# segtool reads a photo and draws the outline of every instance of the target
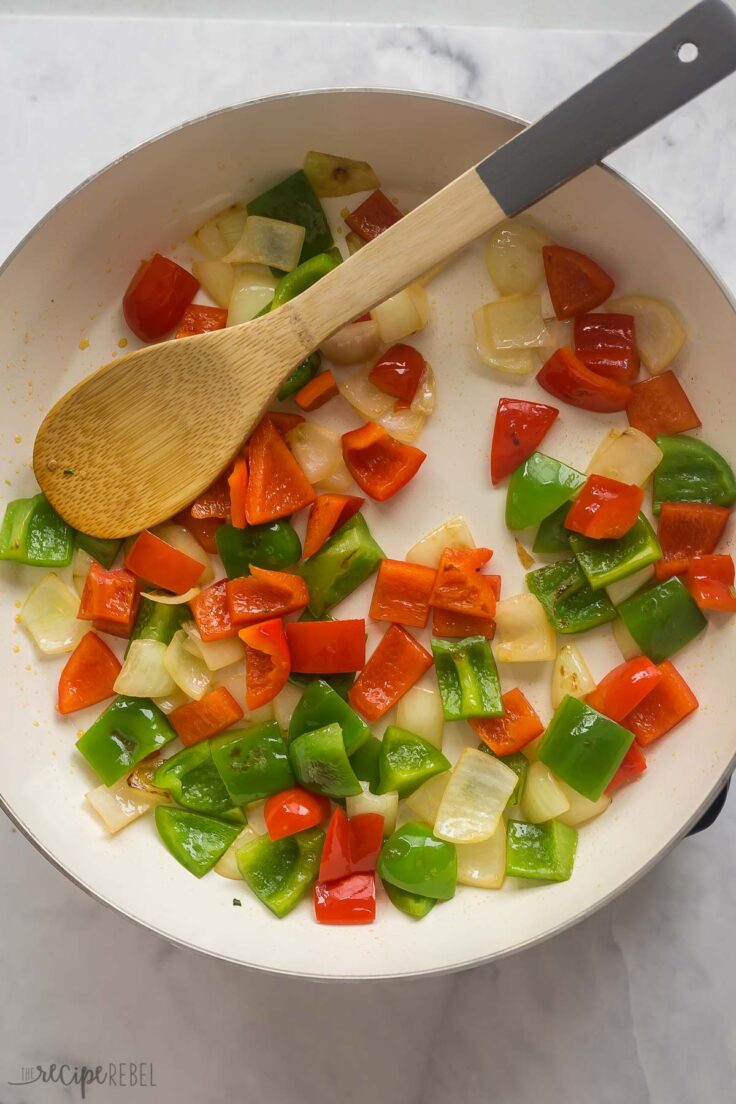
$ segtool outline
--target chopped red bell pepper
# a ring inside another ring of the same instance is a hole
[[[312,556],[319,550],[331,534],[348,521],[361,507],[365,501],[363,497],[329,493],[329,494],[318,495],[310,510],[304,543],[303,554],[305,558]]]
[[[92,621],[96,629],[109,634],[127,638],[132,631],[138,609],[140,598],[138,584],[134,574],[124,568],[110,570],[106,570],[94,561],[90,567],[80,601],[77,618]]]
[[[496,623],[494,618],[475,617],[447,610],[435,608],[432,612],[432,635],[436,637],[454,639],[462,639],[469,636],[482,635],[492,640],[495,635]],[[491,578],[500,580],[500,576],[487,576]]]
[[[227,581],[227,598],[231,622],[237,627],[279,617],[305,609],[309,596],[306,584],[301,577],[286,572],[274,571],[251,565],[251,574]]]
[[[168,718],[184,746],[191,746],[221,733],[243,717],[243,710],[226,687],[219,687],[197,700],[188,702],[172,711]]]
[[[421,450],[392,438],[384,428],[369,421],[364,426],[342,435],[342,446],[343,456],[350,473],[363,491],[370,497],[378,501],[384,501],[392,497],[412,479],[426,458],[426,454]]]
[[[208,518],[198,518],[192,516],[188,508],[173,517],[175,522],[188,530],[197,541],[204,551],[211,555],[217,554],[216,532],[218,528],[225,523],[222,519],[214,517]]]
[[[494,486],[510,474],[536,450],[559,414],[557,408],[542,403],[510,398],[501,398],[498,403],[491,446],[491,479]]]
[[[546,279],[557,318],[563,320],[592,310],[609,298],[614,288],[614,281],[598,264],[589,257],[577,251],[556,245],[542,247]]]
[[[555,351],[537,374],[537,382],[547,391],[562,401],[574,406],[596,412],[612,412],[625,410],[631,398],[631,387],[592,371],[566,346]]]
[[[496,610],[496,585],[491,576],[481,574],[473,567],[463,566],[464,563],[474,564],[478,559],[478,553],[482,554],[490,550],[459,550],[445,549],[442,554],[429,600],[432,607],[481,618],[493,618]]]
[[[736,612],[736,591],[734,587],[734,561],[730,555],[722,554],[693,556],[683,580],[685,585],[701,609],[725,612]]]
[[[638,519],[644,496],[641,487],[624,483],[604,476],[594,474],[589,476],[573,503],[565,518],[565,527],[592,539],[617,539],[625,535],[634,525]]]
[[[420,352],[411,346],[399,342],[386,350],[370,371],[368,379],[383,392],[396,398],[403,404],[411,404],[426,368],[426,361]]]
[[[342,878],[352,872],[351,864],[349,819],[343,809],[338,805],[333,810],[325,836],[321,857],[318,878],[319,882],[331,882]]]
[[[544,731],[544,726],[535,710],[520,689],[514,688],[501,696],[505,712],[501,717],[471,718],[468,723],[485,744],[498,756],[507,756],[519,751]]]
[[[702,424],[675,374],[671,370],[631,385],[632,395],[626,410],[630,425],[654,439],[659,435],[672,435],[697,428]]]
[[[128,326],[141,340],[149,342],[158,340],[173,329],[182,318],[186,308],[199,288],[199,283],[192,274],[169,259],[155,252],[151,259],[142,262],[132,279],[123,297],[123,311]]]
[[[318,409],[338,394],[338,388],[332,371],[326,369],[316,375],[294,394],[294,401],[302,409],[309,412]]]
[[[664,502],[661,507],[658,523],[658,538],[664,558],[655,564],[656,578],[665,579],[676,574],[685,574],[693,556],[713,553],[723,534],[730,514],[728,507],[692,502]]]
[[[279,433],[283,436],[290,430],[300,424],[304,423],[305,419],[303,415],[292,413],[288,413],[281,411],[267,411],[265,416],[271,421]]]
[[[337,881],[328,883],[318,882],[314,888],[315,917],[318,923],[324,924],[347,925],[373,923],[376,914],[375,877],[373,873],[350,874]]]
[[[623,725],[634,733],[637,743],[641,746],[646,746],[670,731],[698,707],[697,699],[669,659],[658,666],[662,677],[657,685],[632,712],[624,718]]]
[[[228,478],[228,486],[230,501],[230,519],[233,527],[241,529],[246,528],[246,504],[248,485],[248,470],[246,458],[241,455],[236,458],[231,472]]]
[[[631,659],[619,665],[607,674],[597,687],[585,696],[585,702],[600,713],[619,723],[640,704],[647,695],[653,691],[662,678],[661,670],[646,657],[642,655]]]
[[[257,709],[271,701],[281,692],[290,674],[290,655],[282,618],[278,617],[239,630],[239,635],[245,644],[246,658],[246,704],[249,710]]]
[[[461,570],[476,571],[489,562],[493,555],[493,551],[487,547],[465,548],[456,548],[448,547],[443,550],[440,565],[453,566]]]
[[[639,373],[640,363],[635,343],[633,315],[601,312],[579,315],[574,320],[575,355],[588,367],[598,374],[625,383],[631,383]]]
[[[188,509],[193,519],[214,519],[227,520],[230,515],[230,491],[227,475],[222,474],[200,495],[194,501]]]
[[[248,524],[253,525],[287,517],[314,502],[316,495],[306,476],[287,446],[273,419],[267,413],[253,431],[248,447],[249,467],[249,479],[246,498],[246,516]]]
[[[175,338],[181,338],[206,333],[226,328],[228,310],[223,308],[190,303],[186,308],[176,331]]]
[[[289,836],[318,825],[330,815],[330,802],[328,798],[314,793],[297,786],[273,795],[267,799],[264,808],[264,819],[269,836],[273,841]]]
[[[149,531],[145,529],[137,538],[125,557],[125,567],[137,577],[163,589],[182,594],[196,585],[204,570],[203,564],[175,548]]]
[[[434,659],[419,642],[400,625],[391,624],[348,693],[350,704],[370,721],[377,720],[390,710],[432,665]]]
[[[197,596],[190,600],[189,605],[197,625],[201,637],[204,642],[210,642],[236,636],[238,631],[230,616],[227,594],[228,579],[224,579],[210,585],[201,591]]]
[[[325,837],[319,871],[319,882],[332,882],[353,873],[365,873],[374,871],[382,845],[384,820],[383,815],[370,813],[361,814],[348,818],[340,806],[336,806],[332,814]]]
[[[362,669],[365,663],[365,619],[291,622],[285,627],[292,659],[292,670],[298,673],[322,675],[353,672]]]
[[[384,559],[380,564],[370,608],[370,617],[375,620],[396,623],[411,627],[424,628],[429,615],[429,603],[437,573],[435,569],[424,565],[389,559]]]
[[[109,647],[94,632],[90,631],[84,635],[66,662],[59,678],[57,706],[58,712],[64,715],[98,703],[114,695],[114,684],[121,670],[121,664]]]
[[[631,745],[610,783],[606,788],[605,793],[610,794],[625,784],[633,781],[644,773],[648,767],[645,756],[637,742],[635,740]]]
[[[352,212],[344,219],[348,226],[360,237],[365,241],[370,241],[379,235],[402,218],[402,213],[385,195],[381,190],[376,190],[370,195]]]

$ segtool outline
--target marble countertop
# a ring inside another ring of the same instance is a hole
[[[274,1100],[280,1104],[323,1100],[473,1104],[490,1099],[510,1104],[559,1104],[588,1100],[601,1104],[725,1104],[733,1099],[736,1053],[733,1010],[736,961],[732,931],[736,905],[736,795],[713,828],[678,845],[647,877],[601,912],[554,940],[510,959],[457,975],[407,982],[323,986],[250,973],[176,949],[87,898],[44,861],[4,818],[0,823],[0,860],[4,881],[0,904],[0,975],[5,981],[0,1030],[0,1102],[7,1104],[79,1099],[79,1091],[49,1084],[16,1088],[23,1067],[41,1063],[153,1062],[156,1088],[89,1088],[88,1100],[108,1102],[149,1096],[164,1103]],[[137,143],[191,116],[256,96],[293,89],[343,84],[416,88],[481,102],[524,117],[535,117],[639,41],[625,32],[332,25],[177,19],[14,18],[0,14],[0,124],[6,155],[0,179],[0,256],[4,256],[43,213],[78,181]],[[736,291],[733,100],[733,78],[618,154],[612,162],[662,205]]]

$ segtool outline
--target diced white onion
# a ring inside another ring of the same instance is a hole
[[[475,543],[466,521],[462,516],[457,515],[449,519],[441,525],[421,538],[410,548],[405,557],[406,561],[438,568],[442,553],[446,549],[475,548]]]
[[[465,748],[451,772],[447,786],[441,799],[434,826],[434,834],[439,838],[460,843],[477,843],[490,837],[495,831],[510,797],[517,784],[517,775],[499,759],[473,748]]]
[[[325,479],[333,473],[343,458],[340,434],[322,425],[306,421],[295,426],[286,433],[286,441],[292,453],[310,483],[315,483]]]
[[[210,671],[216,671],[242,661],[244,657],[244,646],[239,637],[231,637],[219,640],[208,642],[203,641],[195,622],[186,622],[182,627],[187,635],[189,643],[194,649],[193,654],[202,658]]]
[[[85,798],[95,812],[100,818],[110,834],[114,834],[159,804],[168,803],[170,799],[162,794],[131,787],[126,775],[109,787],[102,785],[87,793]]]
[[[538,757],[538,751],[544,738],[544,733],[524,746],[521,750],[522,752],[529,762],[536,762]]]
[[[434,776],[424,783],[406,798],[406,803],[413,813],[430,825],[434,825],[442,798],[450,778],[450,772],[446,771],[441,774]]]
[[[92,556],[80,547],[76,547],[74,553],[72,563],[72,575],[74,588],[81,597],[89,570],[94,561]]]
[[[625,430],[610,429],[606,434],[593,455],[588,465],[586,475],[595,474],[618,480],[625,483],[643,486],[661,461],[663,453],[651,438],[637,429],[630,427]]]
[[[199,282],[203,289],[220,308],[228,308],[233,290],[233,267],[219,260],[205,260],[192,263],[192,273]]]
[[[575,644],[568,643],[561,646],[558,652],[552,674],[551,691],[551,700],[552,708],[556,709],[564,697],[568,695],[580,699],[595,688],[595,682],[585,660]]]
[[[242,264],[231,268],[232,275],[232,287],[229,301],[224,304],[228,309],[227,326],[238,325],[251,320],[270,304],[273,298],[277,280],[268,267],[252,264]]]
[[[373,365],[367,364],[339,384],[339,390],[342,395],[360,415],[370,420],[376,421],[392,410],[395,403],[395,399],[377,387],[368,378]]]
[[[242,709],[245,717],[244,723],[249,725],[269,721],[274,719],[273,701],[255,710],[249,710],[245,701],[246,687],[245,665],[241,662],[230,667],[224,668],[214,673],[214,682],[217,687],[224,686]]]
[[[361,237],[351,230],[346,236],[345,239],[349,254],[351,256],[364,246],[366,243]]]
[[[529,765],[522,795],[521,806],[527,821],[534,824],[539,824],[558,817],[569,809],[570,803],[549,768],[539,761],[534,761]]]
[[[247,217],[241,237],[224,259],[228,263],[245,263],[272,266],[284,272],[289,272],[298,265],[306,231],[304,226],[266,217],[254,215]]]
[[[190,238],[191,242],[206,259],[221,260],[230,249],[217,225],[218,217],[216,216],[203,224]]]
[[[502,642],[495,647],[496,659],[501,662],[534,662],[554,659],[556,654],[556,635],[548,621],[542,605],[533,594],[520,594],[497,603],[495,617],[497,629]]]
[[[211,688],[211,681],[208,669],[203,659],[193,656],[184,646],[188,635],[181,629],[175,633],[164,654],[164,665],[176,685],[193,700],[200,700]]]
[[[214,569],[210,558],[190,531],[183,526],[172,524],[165,524],[154,527],[151,531],[162,540],[190,558],[202,564],[203,572],[197,582],[200,587],[214,580]],[[181,602],[181,595],[177,598]],[[159,597],[153,600],[161,600]]]
[[[472,314],[477,354],[482,363],[496,370],[513,375],[525,375],[531,373],[539,363],[532,349],[519,349],[499,350],[494,346],[488,328],[485,307],[481,306]]]
[[[432,413],[436,400],[436,384],[434,374],[429,364],[425,369],[416,394],[409,407],[396,409],[396,399],[374,385],[368,377],[372,367],[368,363],[339,385],[340,393],[362,417],[380,424],[396,439],[406,442],[414,441],[423,427],[427,416]]]
[[[228,250],[233,249],[241,237],[248,217],[246,209],[241,204],[234,204],[217,215],[214,220],[218,230],[225,242]]]
[[[137,639],[130,643],[122,668],[114,684],[115,693],[136,697],[162,698],[175,691],[176,684],[165,666],[165,658],[167,647],[164,643],[151,639]]]
[[[621,617],[618,617],[612,624],[612,630],[615,641],[624,660],[628,660],[641,654],[641,649],[630,633]]]
[[[288,731],[294,711],[301,698],[304,691],[303,687],[287,682],[281,691],[273,700],[273,710],[276,721],[283,732]]]
[[[379,333],[377,323],[371,319],[351,323],[343,327],[321,344],[320,351],[332,363],[339,366],[348,366],[362,363],[375,355],[380,345]]]
[[[557,785],[569,803],[569,807],[565,812],[558,814],[557,819],[569,826],[573,827],[591,820],[605,812],[611,804],[611,796],[605,793],[596,801],[592,801],[580,794],[561,779],[557,779]]]
[[[40,580],[28,595],[20,611],[20,621],[26,629],[41,653],[47,655],[57,655],[73,651],[82,637],[91,627],[89,622],[77,619],[79,596],[54,573],[49,573]]]
[[[331,474],[325,478],[314,483],[313,485],[316,490],[323,493],[326,492],[343,493],[348,491],[353,485],[352,477],[341,455],[340,461],[337,466]]]
[[[485,261],[490,277],[502,295],[530,292],[544,276],[542,248],[550,243],[550,239],[532,223],[525,219],[514,219],[498,225],[489,236],[485,251]]]
[[[457,880],[459,884],[489,889],[497,889],[502,886],[506,873],[506,849],[507,839],[506,826],[502,818],[492,835],[478,843],[456,843],[457,859]]]
[[[180,690],[177,687],[173,692],[162,697],[153,699],[158,708],[164,713],[168,715],[176,709],[188,703],[190,699]]]
[[[200,593],[200,587],[194,586],[184,593],[180,595],[174,595],[155,592],[141,592],[141,596],[159,604],[170,605],[178,605],[187,603]]]
[[[574,347],[574,319],[560,320],[545,313],[545,305],[543,299],[542,306],[542,310],[545,321],[545,325],[552,339],[552,348],[570,347]],[[554,308],[552,308],[550,303],[550,310],[554,315]]]
[[[264,835],[267,831],[265,817],[265,800],[260,800],[250,803],[245,806],[245,812],[247,819],[249,825],[257,835]]]
[[[371,314],[378,326],[381,343],[389,345],[402,340],[425,327],[429,316],[429,307],[426,291],[422,284],[414,283],[371,310]]]
[[[399,800],[397,792],[393,791],[378,795],[370,792],[368,783],[360,782],[362,794],[346,797],[346,810],[348,817],[351,817],[367,813],[382,815],[384,819],[383,833],[384,837],[391,835],[395,829],[398,811]]]
[[[444,727],[444,714],[440,695],[436,689],[414,686],[400,699],[397,709],[397,725],[421,737],[441,750]]]
[[[612,300],[604,307],[608,311],[633,315],[636,346],[644,366],[653,375],[663,373],[681,350],[686,338],[686,331],[683,321],[671,306],[655,298],[637,295],[633,295]]]
[[[490,343],[496,350],[507,351],[552,346],[552,337],[545,325],[541,308],[541,298],[539,294],[530,293],[525,295],[514,295],[498,299],[483,306],[486,327]]]
[[[258,833],[248,824],[243,829],[224,853],[213,868],[216,873],[223,877],[238,881],[242,879],[237,862],[237,851],[245,845],[258,837]]]
[[[649,565],[628,576],[609,585],[605,589],[611,601],[615,606],[619,605],[653,578],[655,574],[654,565]]]

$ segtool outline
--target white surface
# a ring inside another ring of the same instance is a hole
[[[588,1097],[595,1100],[729,1100],[735,1048],[728,1006],[734,977],[729,916],[733,914],[733,811],[727,814],[706,837],[684,843],[648,879],[603,913],[545,947],[469,975],[426,982],[328,989],[247,975],[169,948],[82,898],[5,827],[4,972],[12,1023],[0,1034],[0,1085],[31,1061],[107,1061],[121,1052],[156,1063],[160,1099],[213,1099],[270,1091],[278,1100],[317,1099],[328,1093],[359,1100],[374,1098],[366,1072],[380,1061],[383,1099],[444,1100],[451,1094],[469,1102],[491,1094],[510,1101]],[[189,115],[252,95],[290,87],[334,83],[404,84],[474,98],[523,114],[536,114],[566,90],[623,50],[625,36],[431,32],[305,28],[283,48],[284,28],[187,24],[0,23],[3,129],[16,160],[13,173],[2,178],[2,251],[67,187],[125,147]],[[624,154],[628,171],[682,223],[711,258],[729,264],[725,202],[735,155],[724,130],[730,88],[716,91]],[[55,1099],[52,1087],[0,1092],[2,1100]],[[136,1007],[148,977],[144,1009]],[[321,1016],[311,1016],[316,997]]]

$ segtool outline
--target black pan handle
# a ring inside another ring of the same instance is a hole
[[[688,833],[688,837],[699,833],[708,828],[714,823],[724,808],[731,780],[730,777],[710,806]]]

